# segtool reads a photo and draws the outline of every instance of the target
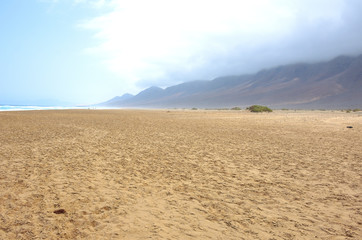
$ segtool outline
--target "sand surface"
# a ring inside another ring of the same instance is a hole
[[[255,114],[242,111],[118,110],[64,110],[52,111],[0,112],[0,239],[341,239],[362,239],[362,114],[353,113],[313,111],[305,112],[281,111],[268,114]]]

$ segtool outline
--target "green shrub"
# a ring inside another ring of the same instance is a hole
[[[362,110],[357,108],[352,110],[354,111],[352,112],[357,112]]]
[[[241,110],[241,108],[239,107],[235,107],[231,108],[231,110]]]
[[[265,106],[257,105],[253,105],[251,106],[247,108],[245,108],[251,112],[271,112],[273,111],[269,108]]]
[[[198,109],[194,107],[193,109],[192,107],[192,110],[196,110]]]

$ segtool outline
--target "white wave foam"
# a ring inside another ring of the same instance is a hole
[[[20,111],[39,110],[56,110],[75,109],[88,109],[88,107],[69,107],[51,106],[44,107],[42,106],[20,106],[4,105],[0,105],[0,111]]]

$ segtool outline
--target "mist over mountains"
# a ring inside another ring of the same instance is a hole
[[[301,63],[282,66],[262,70],[254,74],[220,77],[210,81],[192,81],[168,87],[164,89],[153,86],[135,95],[127,94],[112,99],[98,105],[110,107],[151,108],[218,108],[239,106],[244,107],[254,104],[266,105],[275,108],[316,109],[362,108],[362,55],[353,57],[349,56],[339,56],[327,62],[313,63]]]

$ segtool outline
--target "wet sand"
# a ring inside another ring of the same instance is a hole
[[[341,239],[362,239],[362,114],[350,113],[323,111],[286,111],[258,114],[241,111],[123,110],[63,110],[54,111],[0,112],[0,239]]]

